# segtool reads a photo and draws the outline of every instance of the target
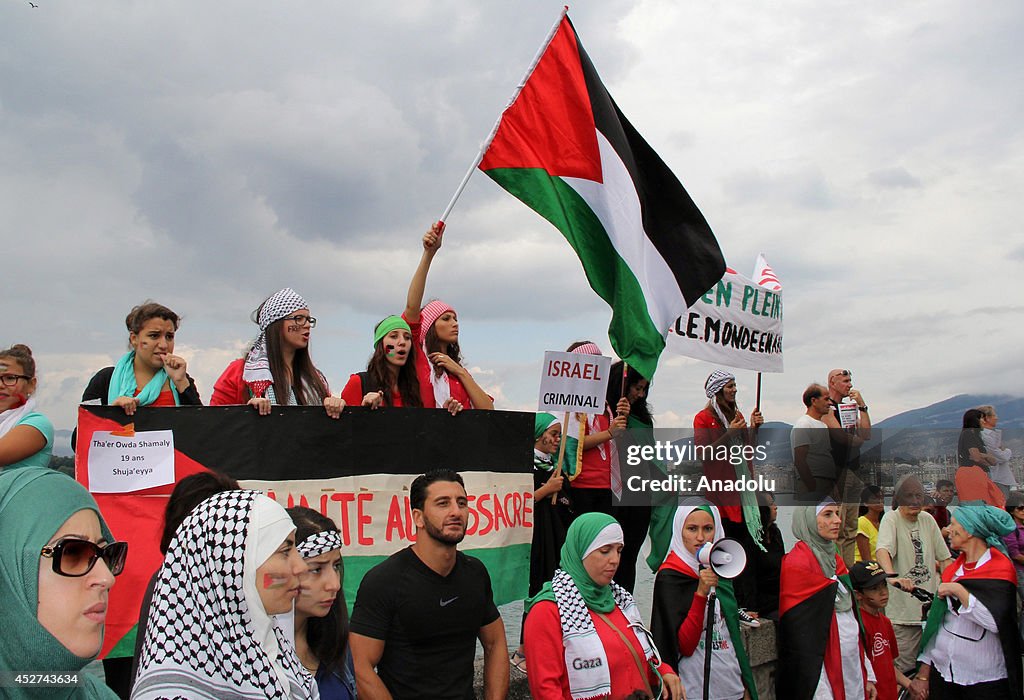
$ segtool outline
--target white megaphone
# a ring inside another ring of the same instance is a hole
[[[743,571],[747,563],[747,556],[741,544],[736,540],[728,538],[723,538],[714,543],[706,543],[697,550],[697,558],[702,567],[710,567],[717,576],[727,579],[735,578]]]

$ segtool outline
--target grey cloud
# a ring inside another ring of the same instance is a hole
[[[881,187],[908,188],[919,188],[923,185],[920,180],[914,176],[902,166],[896,166],[894,167],[881,169],[869,173],[868,178],[869,182]]]

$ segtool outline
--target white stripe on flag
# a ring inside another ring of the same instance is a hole
[[[639,282],[649,314],[658,331],[664,336],[675,321],[688,307],[670,268],[644,231],[639,200],[634,183],[625,165],[603,134],[597,132],[604,184],[586,179],[563,177],[565,181],[584,199],[601,222],[614,247]]]

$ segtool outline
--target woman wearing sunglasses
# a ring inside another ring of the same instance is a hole
[[[260,333],[250,347],[246,357],[231,362],[216,382],[210,405],[251,405],[262,415],[269,415],[272,405],[323,405],[330,418],[338,418],[345,404],[341,397],[332,397],[325,377],[312,362],[309,350],[311,332],[318,320],[311,315],[306,301],[290,288],[285,288],[268,297],[252,314],[251,318],[259,327]]]
[[[301,667],[289,631],[282,629],[276,616],[291,612],[300,590],[300,577],[307,569],[295,546],[295,526],[283,506],[255,491],[235,490],[219,493],[202,502],[183,520],[170,544],[155,585],[137,678],[131,697],[138,700],[179,697],[218,700],[224,698],[317,698],[315,678]]]
[[[128,544],[115,541],[101,517],[94,499],[82,486],[65,475],[46,468],[28,467],[0,473],[0,546],[0,586],[4,602],[0,610],[0,671],[44,672],[56,675],[76,674],[84,681],[76,688],[23,688],[20,697],[116,698],[115,694],[96,678],[81,671],[101,651],[109,590],[124,566]]]
[[[29,466],[47,467],[51,459],[53,439],[53,426],[49,419],[35,411],[35,400],[33,396],[36,390],[35,362],[30,349],[24,345],[19,344],[0,352],[0,469],[7,470]]]
[[[524,633],[527,674],[531,695],[536,700],[569,700],[573,698],[622,698],[641,690],[645,697],[678,700],[682,695],[682,686],[674,668],[660,661],[631,594],[612,581],[618,567],[624,540],[622,528],[611,516],[597,512],[579,515],[570,526],[561,550],[560,567],[538,594],[527,601],[527,616]]]
[[[348,613],[343,589],[344,573],[341,550],[342,542],[336,524],[329,518],[310,508],[298,506],[287,509],[296,527],[296,546],[308,569],[308,573],[302,580],[300,593],[295,606],[295,646],[298,657],[304,667],[315,676],[321,700],[355,700],[356,688],[352,656],[348,644]]]
[[[705,656],[709,651],[705,646],[709,592],[714,588],[716,593],[712,625],[711,671],[707,698],[715,700],[757,699],[757,691],[741,635],[737,603],[732,581],[719,578],[710,568],[702,567],[697,559],[698,551],[706,544],[713,544],[725,537],[718,508],[702,501],[681,505],[674,516],[670,550],[656,577],[653,597],[652,632],[662,657],[675,664],[690,700],[703,698]]]

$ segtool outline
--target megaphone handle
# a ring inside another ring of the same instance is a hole
[[[707,597],[706,624],[704,656],[704,668],[703,691],[702,697],[706,699],[709,695],[710,673],[713,637],[712,635],[714,622],[716,595],[714,586],[712,586]]]

